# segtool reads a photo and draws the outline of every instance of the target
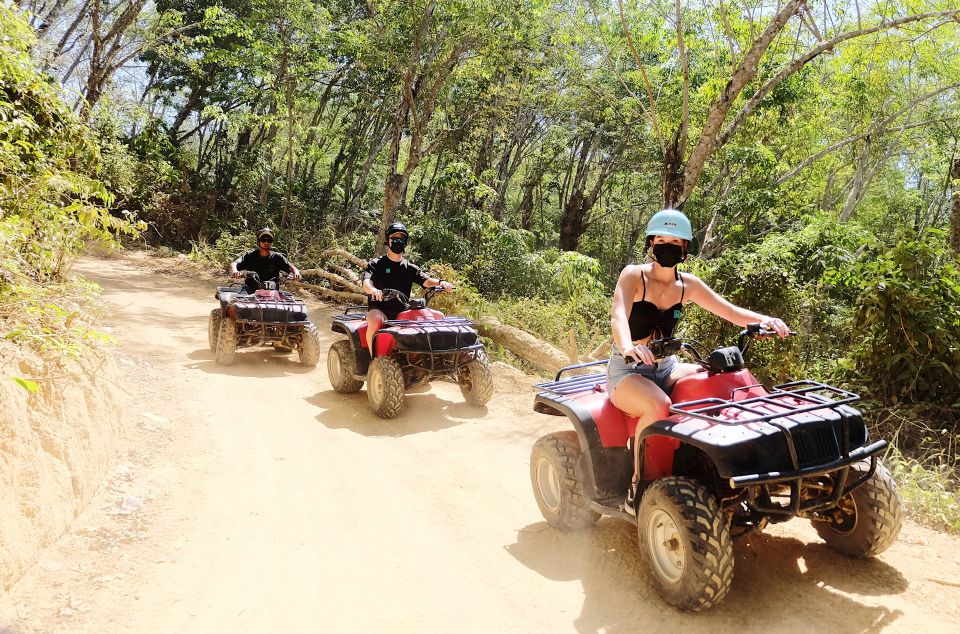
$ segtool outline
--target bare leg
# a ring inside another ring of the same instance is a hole
[[[687,363],[679,363],[671,373],[668,383],[670,387],[680,379],[693,374],[703,371],[703,368],[699,365]]]
[[[373,337],[377,330],[381,328],[386,318],[385,314],[381,311],[377,309],[372,309],[368,311],[366,319],[367,320],[366,341],[368,349],[372,358],[374,356],[373,343]]]
[[[639,481],[639,436],[644,429],[654,422],[666,417],[671,401],[664,391],[651,381],[638,375],[624,377],[617,385],[611,397],[613,404],[619,409],[627,414],[638,418],[635,434],[634,453],[634,469],[633,482]]]

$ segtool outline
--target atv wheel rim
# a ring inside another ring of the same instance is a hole
[[[339,355],[335,352],[331,352],[328,357],[329,361],[328,364],[328,372],[331,383],[339,385],[343,371],[343,370]]]
[[[548,459],[540,459],[536,469],[538,490],[542,501],[551,513],[558,513],[561,502],[561,490],[559,478],[556,470]]]
[[[829,524],[831,529],[836,533],[842,535],[847,535],[851,533],[856,529],[858,522],[858,517],[856,504],[851,495],[842,499],[834,512],[832,520]]]
[[[678,526],[670,515],[663,510],[657,509],[650,514],[646,530],[646,540],[654,572],[670,583],[677,583],[682,577],[684,572],[685,550],[683,542]]]
[[[380,372],[374,370],[371,374],[368,386],[369,392],[375,403],[381,403],[384,391],[384,382]]]

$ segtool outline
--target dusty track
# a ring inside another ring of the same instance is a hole
[[[658,599],[639,564],[633,527],[605,518],[590,530],[564,535],[542,522],[530,490],[527,459],[535,438],[566,425],[563,419],[533,414],[527,379],[507,369],[497,369],[497,394],[487,410],[468,407],[454,384],[436,383],[408,397],[405,412],[393,421],[381,421],[368,410],[365,392],[343,397],[330,389],[323,364],[309,371],[290,357],[255,349],[241,352],[236,367],[217,367],[206,347],[206,315],[213,306],[211,282],[157,275],[132,260],[102,261],[87,259],[74,269],[101,284],[110,309],[109,323],[118,337],[130,395],[125,437],[116,470],[75,525],[0,602],[0,632],[450,632],[792,632],[957,631],[960,626],[960,541],[908,524],[894,547],[876,560],[852,561],[824,547],[807,523],[798,520],[737,544],[734,586],[723,605],[702,615],[679,614]],[[334,338],[329,326],[330,307],[311,306],[326,349]]]

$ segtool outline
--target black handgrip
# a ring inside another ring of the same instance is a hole
[[[647,346],[651,351],[655,358],[659,359],[668,356],[679,353],[682,347],[682,340],[678,338],[664,338],[650,341]]]

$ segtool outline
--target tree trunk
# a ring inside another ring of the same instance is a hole
[[[950,225],[950,245],[956,254],[960,254],[960,155],[953,157],[951,172],[952,185],[951,183],[952,195]]]
[[[663,205],[665,209],[682,209],[683,203],[684,175],[684,160],[679,147],[679,128],[671,141],[667,144],[663,162],[662,181]]]
[[[560,249],[566,251],[576,251],[580,238],[587,228],[584,226],[585,210],[583,191],[575,190],[571,195],[564,207],[564,212],[561,220],[559,244]]]

